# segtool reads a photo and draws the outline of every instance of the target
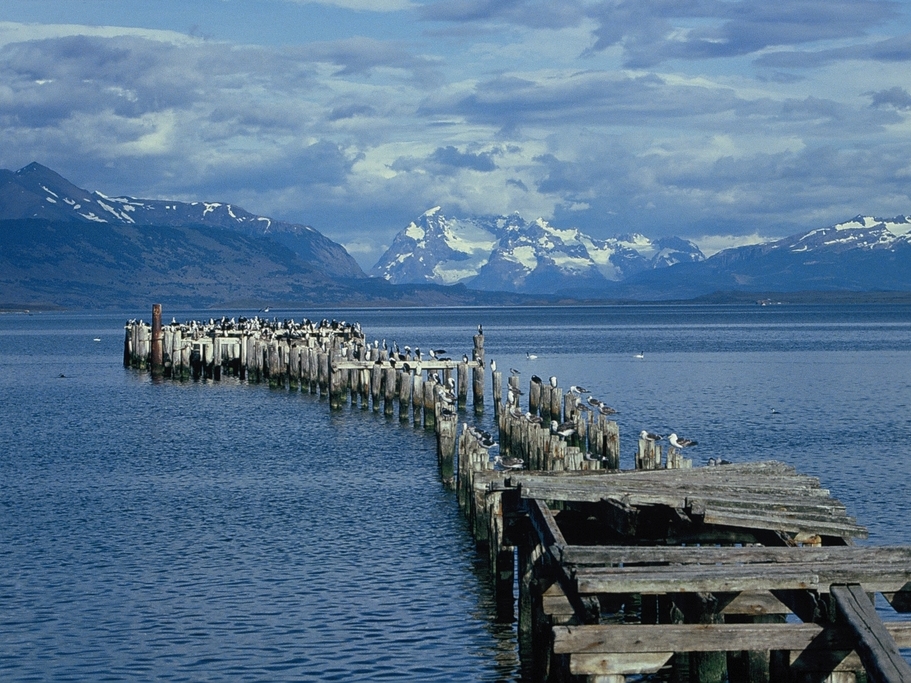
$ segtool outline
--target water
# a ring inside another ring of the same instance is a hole
[[[312,396],[237,382],[152,382],[147,375],[121,368],[123,320],[150,314],[136,313],[0,315],[0,680],[218,681],[397,680],[518,681],[514,625],[497,623],[483,558],[478,555],[453,497],[438,482],[433,439],[423,431],[359,408],[330,413],[326,402]],[[911,544],[907,443],[911,443],[911,306],[636,306],[552,309],[273,311],[269,315],[359,320],[370,338],[468,354],[478,322],[484,325],[487,357],[523,376],[557,374],[563,387],[579,383],[619,410],[622,466],[630,468],[638,430],[671,431],[697,440],[696,465],[713,456],[737,461],[778,459],[816,476],[870,529],[870,543]],[[177,315],[209,318],[212,311]]]

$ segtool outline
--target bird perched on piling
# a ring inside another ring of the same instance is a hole
[[[681,449],[696,446],[698,442],[697,441],[679,437],[675,433],[671,433],[668,438],[670,445],[676,448]]]
[[[586,389],[577,385],[573,385],[569,388],[569,392],[573,394],[586,394],[591,393]]]
[[[593,396],[589,396],[586,400],[589,405],[593,407],[599,407],[603,404],[600,400]]]
[[[551,386],[551,387],[555,388],[558,386],[557,377],[555,376],[550,376],[549,378],[549,382]]]
[[[642,430],[639,435],[640,439],[646,440],[650,442],[656,442],[662,440],[664,436],[649,432],[646,430]]]
[[[508,457],[504,458],[498,455],[493,459],[496,468],[509,470],[520,469],[524,469],[524,461],[522,458],[512,457]]]
[[[531,377],[531,382],[532,382],[536,384],[543,384],[543,380],[538,376],[533,374]]]
[[[558,423],[556,420],[551,420],[551,433],[562,437],[567,438],[576,433],[575,425],[571,422]]]
[[[519,370],[514,368],[510,368],[510,374],[514,376],[517,376],[521,374]]]
[[[608,416],[618,414],[619,411],[611,407],[606,405],[602,402],[598,407],[599,413],[602,415]]]

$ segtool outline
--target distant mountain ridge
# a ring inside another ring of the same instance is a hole
[[[440,207],[434,207],[400,232],[369,273],[397,284],[408,283],[463,284],[477,290],[537,293],[576,290],[596,290],[640,272],[684,262],[700,262],[706,258],[695,244],[681,238],[669,237],[652,240],[638,233],[601,240],[592,237],[575,228],[559,229],[541,218],[528,222],[519,215],[452,218],[445,216]]]
[[[104,223],[122,225],[151,225],[172,227],[194,225],[220,227],[253,236],[265,236],[287,247],[305,262],[318,268],[333,277],[352,278],[366,277],[361,268],[345,249],[311,227],[279,221],[252,214],[237,206],[218,202],[195,202],[187,203],[170,200],[152,200],[127,197],[109,197],[97,191],[91,192],[78,187],[52,170],[38,163],[32,163],[17,171],[0,170],[0,220],[39,219],[55,222]]]
[[[900,215],[889,219],[860,215],[836,225],[818,228],[769,242],[724,250],[706,258],[694,243],[677,237],[650,239],[637,233],[603,240],[595,239],[574,228],[560,230],[542,219],[529,222],[517,215],[458,218],[446,217],[437,206],[400,231],[370,273],[394,283],[464,283],[469,289],[558,294],[579,299],[657,300],[697,298],[717,292],[878,291],[911,291],[911,217]]]

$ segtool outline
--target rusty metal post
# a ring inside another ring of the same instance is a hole
[[[161,304],[153,304],[152,312],[151,351],[151,370],[153,377],[161,377],[164,373],[163,350],[163,337],[161,319]]]

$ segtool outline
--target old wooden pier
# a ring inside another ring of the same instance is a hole
[[[882,622],[872,600],[878,592],[897,615],[911,612],[911,547],[854,546],[867,533],[817,480],[776,461],[693,468],[680,449],[642,432],[633,470],[620,471],[619,430],[606,406],[583,402],[581,392],[535,378],[524,388],[510,375],[504,397],[501,374],[485,363],[483,333],[474,335],[471,353],[457,360],[369,343],[358,326],[336,321],[265,321],[258,318],[162,324],[160,306],[155,305],[151,324],[131,320],[126,327],[123,364],[175,379],[236,377],[327,396],[331,410],[348,405],[383,411],[435,431],[441,478],[454,488],[479,546],[487,551],[500,617],[516,620],[523,667],[534,680],[615,683],[632,680],[712,682],[911,682],[911,669],[898,650],[911,647],[911,623],[896,616]],[[470,385],[474,412],[482,413],[486,369],[491,369],[496,436],[463,421]]]

